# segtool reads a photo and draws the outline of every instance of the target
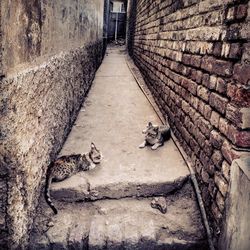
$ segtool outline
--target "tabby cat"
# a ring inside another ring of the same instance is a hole
[[[93,169],[97,166],[95,165],[100,163],[102,157],[100,152],[96,147],[94,143],[91,143],[91,148],[89,152],[84,154],[79,154],[63,156],[59,158],[54,162],[51,163],[48,169],[48,171],[46,180],[45,193],[45,197],[46,201],[51,208],[56,215],[58,212],[51,200],[50,195],[50,186],[52,181],[61,181],[81,171],[85,171]]]
[[[165,141],[169,139],[170,139],[171,134],[170,129],[170,127],[166,119],[166,123],[167,124],[158,126],[159,125],[153,125],[150,121],[148,124],[145,130],[144,130],[141,132],[145,134],[145,139],[143,143],[139,145],[139,148],[143,148],[148,145],[150,145],[152,150],[156,150],[158,147],[163,146]]]

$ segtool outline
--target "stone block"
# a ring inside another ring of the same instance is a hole
[[[208,56],[206,56],[202,58],[201,68],[207,71],[212,74],[216,74],[222,76],[228,76],[232,75],[232,72],[233,66],[232,62],[220,60],[214,57]]]
[[[244,84],[249,85],[250,77],[250,65],[246,64],[235,64],[233,72],[233,78],[238,81]]]
[[[219,128],[219,124],[220,116],[216,111],[212,111],[211,115],[210,122],[214,127]]]
[[[227,85],[226,81],[222,78],[219,77],[217,80],[216,85],[216,91],[221,94],[226,94],[227,89]]]
[[[223,196],[226,197],[226,196],[228,189],[228,184],[226,180],[224,178],[221,173],[217,172],[216,172],[214,177],[214,181],[216,185],[220,191]]]
[[[215,150],[211,158],[212,160],[212,161],[217,168],[217,169],[221,169],[222,161],[223,161],[223,157],[220,151],[219,150]]]
[[[210,136],[210,142],[214,148],[219,149],[221,148],[223,142],[223,138],[220,133],[215,130],[212,130]]]
[[[216,202],[219,209],[222,214],[225,206],[225,200],[224,202],[225,199],[219,191],[218,190],[216,197]]]
[[[228,135],[229,125],[230,127],[228,120],[224,119],[225,118],[220,117],[219,124],[219,128],[220,132],[226,136],[228,136]]]
[[[222,114],[224,114],[226,110],[227,102],[228,104],[228,99],[225,98],[216,93],[211,93],[209,100],[209,104],[216,109],[216,110]]]
[[[219,209],[215,202],[214,202],[211,207],[212,213],[213,214],[215,219],[216,219],[217,223],[219,223],[222,218],[222,214]]]
[[[240,158],[242,155],[242,157],[249,154],[249,152],[239,151],[235,150],[232,145],[229,141],[225,140],[223,143],[221,151],[223,155],[223,156],[227,161],[230,165],[231,164],[233,160]]]
[[[203,133],[208,139],[212,130],[212,125],[207,120],[202,117],[201,117],[198,122],[198,126],[202,133]]]
[[[210,91],[206,88],[200,85],[199,87],[198,85],[197,92],[197,96],[204,100],[204,101],[208,102],[209,100],[210,95]]]
[[[242,131],[240,130],[236,127],[232,125],[230,125],[228,129],[228,137],[233,143],[235,145],[239,147],[243,147],[246,148],[250,147],[250,132],[248,131]]]
[[[227,161],[224,160],[222,164],[222,173],[225,179],[229,182],[230,176],[230,166],[227,162]]]

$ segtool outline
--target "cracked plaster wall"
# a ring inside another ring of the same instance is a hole
[[[46,171],[50,160],[55,158],[63,143],[73,123],[75,118],[94,77],[95,72],[101,62],[102,57],[103,1],[99,0],[89,1],[82,0],[68,1],[64,0],[56,1],[38,0],[24,1],[7,1],[1,1],[0,30],[0,44],[4,49],[0,61],[3,65],[1,69],[4,75],[0,83],[0,149],[1,153],[0,186],[0,248],[20,249],[25,248],[28,238]]]

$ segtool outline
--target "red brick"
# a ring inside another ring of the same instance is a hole
[[[227,89],[227,95],[231,100],[233,102],[239,106],[240,107],[250,107],[250,89],[248,88],[243,88],[245,87],[239,84],[235,85],[236,84],[229,83]]]
[[[236,128],[235,126],[231,125],[230,124],[228,131],[228,137],[233,143],[235,145],[239,147],[246,147],[246,148],[250,147],[250,131],[242,131]]]
[[[250,78],[250,65],[244,64],[235,64],[233,74],[233,78],[244,84],[249,84]]]
[[[211,143],[209,141],[205,141],[205,144],[203,149],[207,156],[210,157],[212,155],[213,149]]]
[[[206,140],[206,137],[201,133],[199,129],[195,129],[197,130],[194,130],[194,136],[201,148],[204,147],[204,144]]]
[[[220,192],[217,192],[216,198],[216,202],[218,207],[221,213],[222,212],[223,212],[225,205],[225,199]]]
[[[228,99],[225,98],[216,93],[211,93],[209,100],[209,104],[216,109],[216,110],[222,114],[225,114],[226,108],[227,102],[228,104]]]
[[[236,106],[231,104],[232,103],[228,103],[226,110],[226,118],[232,122],[236,125],[238,124],[242,124],[242,115],[239,110]]]
[[[215,171],[215,167],[213,161],[212,163],[212,159],[207,166],[206,169],[208,173],[212,176],[214,176]]]
[[[207,166],[208,165],[210,160],[208,156],[206,155],[204,151],[200,151],[200,154],[199,159],[203,166]]]
[[[203,74],[202,85],[211,90],[215,89],[216,87],[216,85],[217,77],[214,75],[209,76],[208,74]]]
[[[227,193],[228,189],[228,184],[227,182],[224,178],[220,172],[216,172],[214,178],[215,183],[218,188],[223,196],[225,197]]]
[[[219,126],[219,122],[220,116],[217,112],[213,111],[212,110],[211,119],[210,117],[210,122],[214,127],[218,128]]]
[[[204,169],[204,167],[201,172],[201,177],[204,183],[208,183],[209,179],[209,175],[208,174]]]
[[[195,162],[195,165],[196,173],[198,173],[200,176],[201,172],[201,171],[203,167],[201,162],[197,159]]]
[[[208,189],[204,184],[201,188],[201,192],[202,198],[204,202],[204,203],[208,208],[211,204],[211,199]]]
[[[187,84],[187,89],[194,95],[196,95],[197,91],[197,83],[191,80],[189,80]]]
[[[213,46],[213,55],[218,56],[222,55],[221,54],[222,48],[222,42],[215,42]]]
[[[202,83],[204,86],[208,87],[209,85],[210,78],[209,74],[203,74]]]
[[[216,89],[217,80],[217,76],[213,75],[211,75],[210,78],[209,84],[208,88],[212,90],[215,89]]]
[[[237,5],[235,12],[235,18],[237,19],[241,19],[246,17],[247,15],[248,5],[246,4],[242,4],[238,6]]]
[[[204,113],[205,103],[201,100],[199,100],[198,105],[197,111],[198,110],[202,115]]]
[[[201,117],[200,118],[198,122],[198,126],[202,133],[208,138],[210,137],[210,134],[212,130],[212,125],[205,119]]]
[[[228,22],[232,22],[235,18],[236,7],[234,6],[229,8],[226,10],[226,12],[225,21]]]
[[[227,84],[225,80],[221,78],[218,78],[217,80],[216,87],[216,91],[221,94],[226,94],[227,88]]]
[[[210,95],[210,91],[206,88],[202,86],[198,86],[197,91],[197,96],[204,100],[204,101],[208,102],[209,100]]]
[[[225,119],[221,117],[220,116],[219,125],[219,129],[221,133],[227,136],[228,136],[229,122]]]
[[[198,109],[198,107],[199,99],[197,97],[193,96],[191,96],[190,103],[194,109]]]
[[[211,179],[209,179],[208,184],[208,190],[213,200],[214,198],[215,200],[215,196],[217,192],[217,188],[216,188],[213,180]]]
[[[218,223],[220,222],[222,218],[222,214],[219,209],[215,202],[214,202],[211,207],[212,213],[214,217]]]
[[[219,134],[216,130],[212,130],[214,131],[211,131],[210,138],[210,140],[209,140],[211,144],[212,144],[214,148],[219,149],[221,148],[223,142],[223,138],[220,133]]]
[[[203,75],[202,71],[196,71],[196,75],[195,80],[197,83],[201,83],[202,81]]]
[[[242,50],[241,45],[238,43],[234,43],[230,44],[230,49],[228,57],[232,59],[239,59],[241,58]]]
[[[221,169],[222,161],[223,161],[223,157],[220,151],[219,150],[215,150],[211,158],[213,163],[214,163],[215,166],[219,169]]]
[[[182,62],[187,65],[188,65],[199,68],[201,64],[201,56],[196,55],[184,54],[183,54],[182,58]]]
[[[232,62],[227,61],[219,60],[213,57],[207,56],[206,56],[202,58],[201,68],[213,74],[216,74],[222,76],[228,76],[232,75],[232,66],[233,66]]]
[[[203,115],[205,119],[210,120],[212,112],[212,108],[208,105],[205,105],[204,107],[204,111]]]
[[[194,138],[190,137],[190,139],[189,144],[190,142],[190,147],[196,155],[198,155],[200,151],[200,147],[196,140]]]
[[[232,144],[227,141],[226,139],[223,143],[221,150],[222,153],[225,158],[229,164],[231,164],[233,160],[240,158],[242,156],[244,156],[250,153],[247,152],[237,151],[234,149],[233,150]]]
[[[222,166],[222,172],[225,179],[229,182],[230,178],[230,165],[226,162],[228,161],[223,161]]]

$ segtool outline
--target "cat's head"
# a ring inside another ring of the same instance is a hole
[[[147,129],[145,129],[141,132],[147,135],[146,136],[156,137],[158,133],[159,129],[159,126],[151,124],[153,123],[151,122],[149,122],[146,128]]]
[[[145,134],[147,133],[149,129],[153,128],[155,126],[151,123],[153,122],[149,122],[146,127],[147,128],[143,130],[142,133]]]
[[[159,128],[157,125],[156,127],[152,126],[153,127],[148,128],[146,134],[146,136],[153,138],[156,138],[159,132]]]
[[[93,142],[91,144],[91,148],[89,154],[89,156],[93,163],[98,164],[101,162],[102,156],[100,150],[98,150]]]

